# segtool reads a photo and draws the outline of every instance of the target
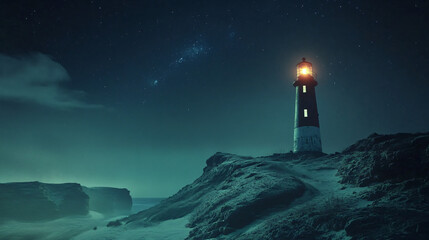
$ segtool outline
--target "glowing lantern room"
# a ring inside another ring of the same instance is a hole
[[[297,77],[298,79],[301,75],[304,76],[313,76],[312,64],[310,62],[306,62],[306,59],[304,58],[302,58],[302,62],[298,63],[297,66]]]

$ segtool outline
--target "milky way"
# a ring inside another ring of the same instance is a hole
[[[183,65],[190,62],[195,61],[201,57],[208,54],[210,52],[211,48],[206,45],[203,40],[196,40],[188,46],[185,46],[183,50],[180,51],[176,54],[177,56],[169,65],[162,69],[162,73],[152,77],[147,81],[151,87],[156,87],[163,83]]]

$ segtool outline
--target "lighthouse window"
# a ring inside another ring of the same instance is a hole
[[[304,93],[308,92],[306,90],[306,85],[303,85],[303,93]]]
[[[304,109],[304,116],[305,118],[308,117],[308,113],[307,109]]]

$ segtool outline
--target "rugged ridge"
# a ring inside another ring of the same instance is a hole
[[[112,223],[108,226],[118,226],[123,224],[129,227],[138,227],[156,224],[162,221],[187,216],[189,220],[188,227],[192,228],[187,239],[264,239],[268,240],[299,239],[428,239],[429,232],[429,133],[417,134],[371,135],[339,153],[332,154],[300,153],[275,154],[271,156],[252,158],[223,153],[217,153],[207,160],[202,176],[156,206]]]

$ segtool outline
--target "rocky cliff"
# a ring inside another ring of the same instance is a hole
[[[105,214],[118,214],[130,211],[132,203],[130,192],[126,189],[121,189],[104,187],[94,188],[88,188],[76,183],[52,184],[37,182],[18,182],[16,183],[8,183],[0,184],[0,220],[36,221],[37,220],[47,220],[74,215],[84,215],[88,214],[89,210],[99,212]]]
[[[271,156],[254,158],[222,153],[218,153],[207,160],[207,164],[201,177],[183,188],[177,193],[154,207],[109,224],[111,226],[125,225],[127,228],[151,225],[167,220],[187,216],[189,220],[188,226],[191,230],[187,239],[312,239],[429,239],[429,133],[421,134],[372,135],[347,148],[341,153],[332,154],[298,153],[276,154]]]
[[[34,220],[47,220],[72,215],[84,215],[88,213],[88,197],[82,190],[81,186],[75,183],[55,184],[48,184],[37,182],[23,182],[19,183],[12,183],[0,184],[0,219],[8,219],[29,221]]]
[[[89,209],[95,211],[106,214],[116,214],[129,213],[131,209],[132,205],[132,199],[129,190],[124,188],[120,189],[119,188],[103,187],[94,187],[90,188],[86,187],[83,187],[83,191],[89,196]]]

